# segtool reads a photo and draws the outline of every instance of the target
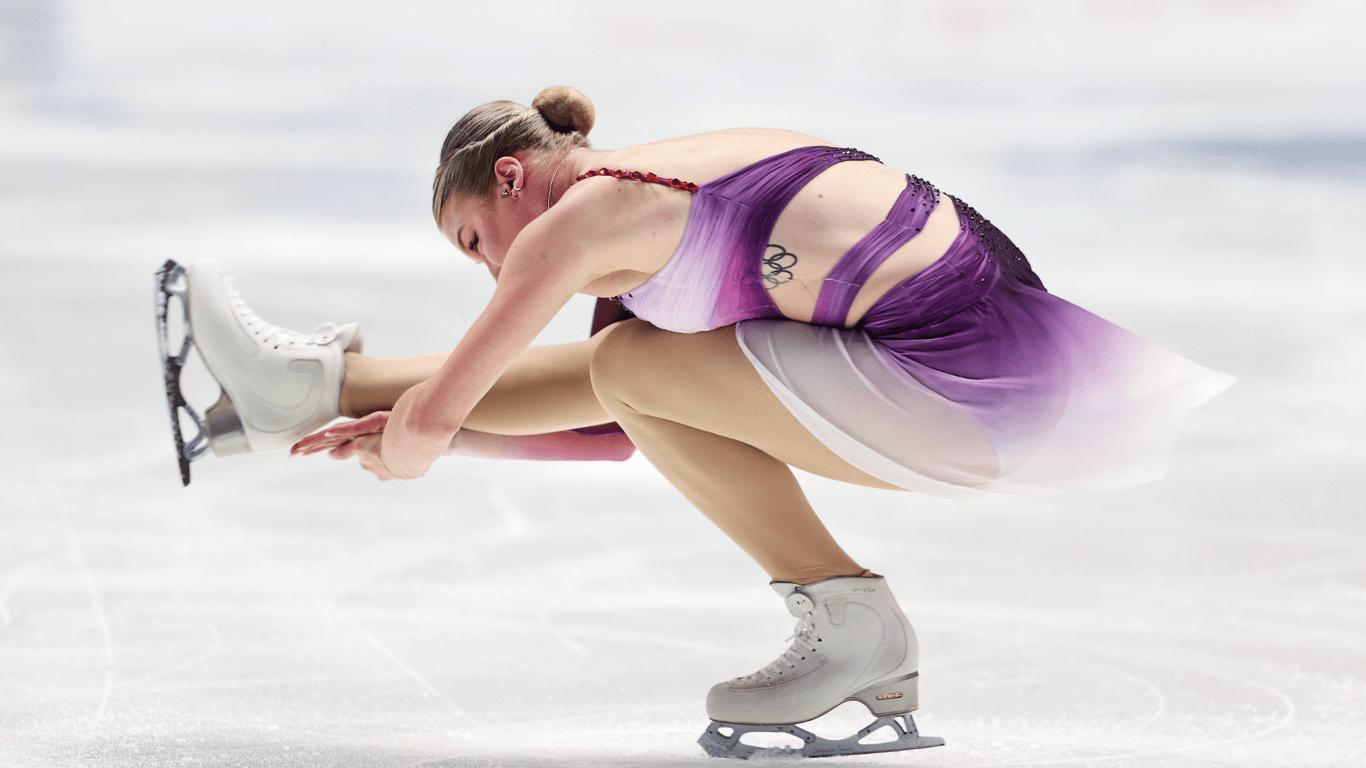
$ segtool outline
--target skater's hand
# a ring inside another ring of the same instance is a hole
[[[373,473],[380,480],[389,480],[397,478],[384,465],[379,456],[382,437],[379,433],[358,436],[331,450],[328,454],[333,458],[339,460],[346,460],[356,456],[362,468]]]
[[[396,479],[396,475],[390,472],[379,457],[383,432],[391,414],[387,412],[375,412],[357,420],[336,425],[301,440],[292,450],[293,455],[307,455],[327,450],[332,458],[338,460],[348,460],[353,457],[357,457],[362,468],[373,473],[381,480]]]
[[[302,439],[291,448],[291,455],[312,455],[326,451],[332,452],[357,438],[381,434],[388,419],[389,413],[384,411],[370,414],[357,420],[335,424]],[[333,453],[333,458],[345,459],[350,458],[349,454],[344,456]]]
[[[337,425],[302,440],[295,446],[294,453],[300,455],[316,453],[327,450],[334,460],[347,460],[356,457],[363,469],[372,473],[381,481],[400,478],[386,467],[380,456],[383,433],[391,418],[391,412],[380,411],[370,414],[358,420]]]

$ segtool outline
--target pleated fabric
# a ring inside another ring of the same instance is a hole
[[[1232,377],[1211,371],[1047,292],[1018,247],[969,207],[956,200],[961,233],[944,257],[889,291],[869,310],[855,330],[761,318],[737,325],[739,344],[772,391],[816,437],[851,464],[897,487],[948,498],[1042,495],[1073,489],[1103,490],[1130,487],[1163,477],[1187,413],[1234,383]]]

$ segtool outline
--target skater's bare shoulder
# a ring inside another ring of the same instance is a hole
[[[662,267],[679,246],[690,208],[691,196],[686,192],[654,184],[643,184],[606,177],[592,177],[576,183],[552,209],[527,226],[514,247],[517,258],[544,253],[540,258],[575,261],[588,280],[578,288],[580,293],[603,297],[615,296],[637,287]]]

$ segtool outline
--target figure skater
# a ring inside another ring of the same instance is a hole
[[[553,86],[526,108],[504,100],[477,107],[458,121],[444,140],[431,208],[442,234],[497,282],[492,299],[452,353],[406,358],[364,357],[355,324],[300,334],[266,323],[247,307],[219,266],[210,260],[163,271],[161,302],[183,295],[193,342],[224,391],[198,437],[181,450],[184,466],[209,443],[218,454],[294,446],[294,453],[353,458],[382,480],[419,478],[446,452],[538,458],[625,458],[635,446],[693,504],[763,568],[798,623],[793,644],[777,659],[755,673],[714,685],[706,702],[712,722],[701,742],[713,754],[744,756],[754,749],[739,740],[751,730],[782,730],[802,737],[807,755],[909,748],[943,743],[918,736],[908,713],[917,708],[918,650],[914,633],[885,582],[842,550],[805,498],[790,468],[864,486],[964,499],[1130,487],[1162,476],[1184,415],[1232,382],[1048,293],[1017,246],[970,206],[863,153],[791,131],[737,128],[608,151],[590,146],[594,107],[578,90]],[[601,298],[594,334],[580,343],[532,348],[533,339],[575,293]],[[831,741],[794,727],[851,700],[863,702],[878,719],[854,737]],[[176,356],[166,355],[173,415],[184,403],[172,385],[189,340]],[[862,736],[892,722],[899,732],[894,743],[863,744]],[[339,415],[355,419],[305,437]]]

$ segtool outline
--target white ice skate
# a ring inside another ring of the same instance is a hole
[[[360,351],[361,339],[355,323],[338,327],[328,322],[307,335],[266,323],[243,302],[231,277],[225,275],[217,261],[205,258],[186,268],[169,259],[157,273],[156,310],[165,388],[183,483],[189,485],[189,464],[211,449],[218,456],[276,449],[289,445],[340,415],[339,403],[345,351]],[[180,373],[192,344],[221,388],[220,399],[201,416],[186,403],[180,388]],[[180,297],[184,314],[185,335],[173,355],[168,334],[168,311],[171,297]],[[182,410],[199,431],[188,443],[182,434],[180,415]]]
[[[714,685],[707,699],[708,714],[713,720],[698,742],[712,756],[747,758],[755,754],[791,754],[815,757],[905,750],[943,745],[944,739],[920,736],[910,713],[918,707],[918,647],[914,632],[881,576],[832,578],[805,585],[772,583],[798,621],[792,646],[775,661],[754,674]],[[835,740],[823,738],[795,725],[821,716],[845,701],[861,701],[877,719],[852,737]],[[804,741],[800,749],[760,748],[740,741],[749,732],[786,732]],[[897,735],[892,741],[865,744],[862,740],[887,726]]]

